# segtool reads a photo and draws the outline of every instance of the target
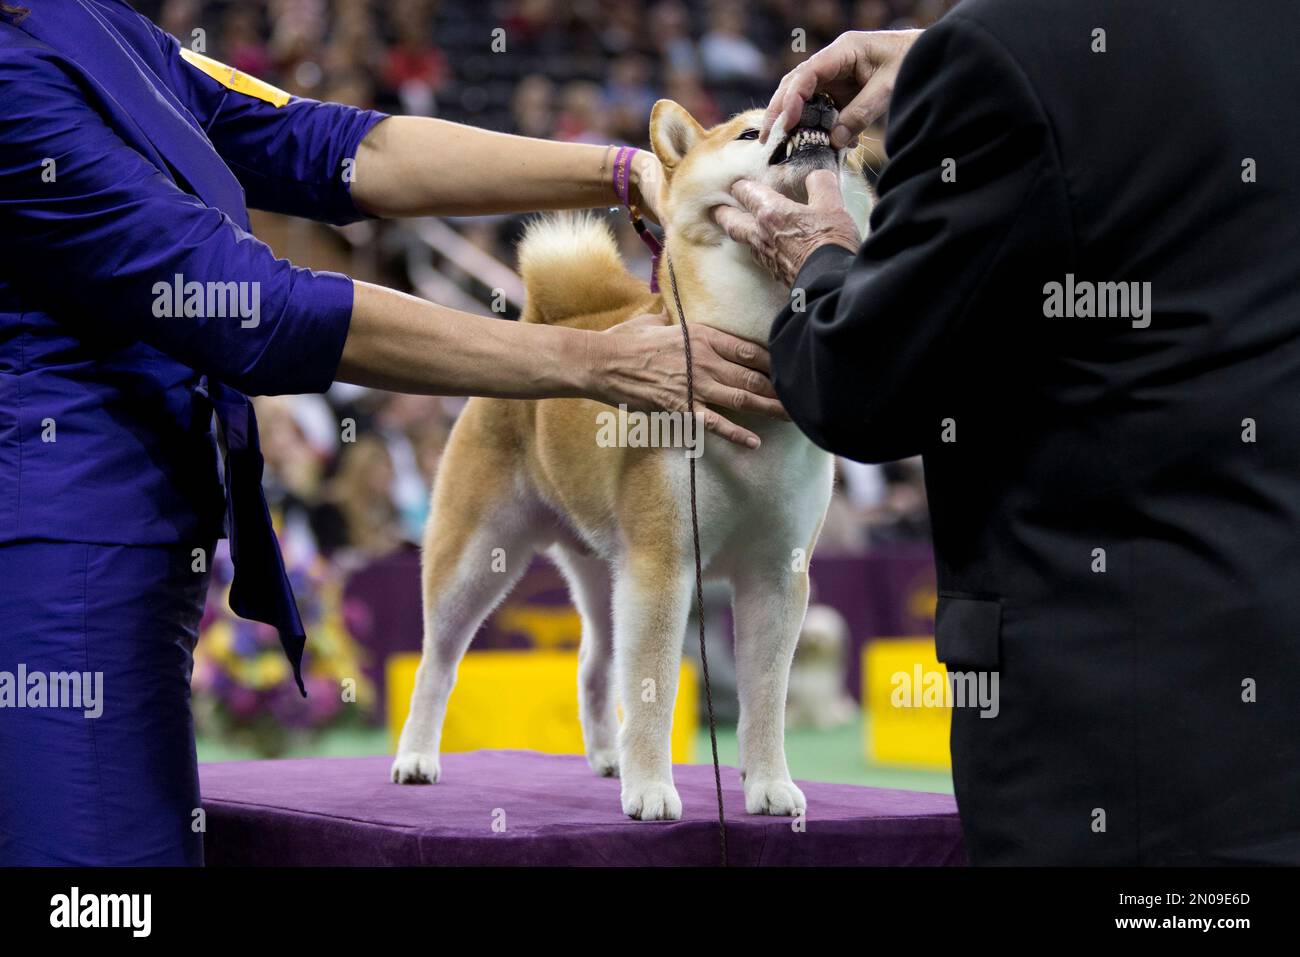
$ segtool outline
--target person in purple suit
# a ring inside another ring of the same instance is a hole
[[[643,317],[601,334],[469,315],[337,274],[296,268],[250,234],[247,206],[341,224],[366,216],[465,214],[611,205],[615,200],[608,147],[543,142],[293,97],[186,48],[119,0],[5,1],[0,7],[0,864],[201,864],[203,838],[188,682],[213,543],[228,533],[236,566],[231,602],[236,613],[275,625],[298,676],[305,638],[260,487],[262,465],[250,395],[319,392],[336,380],[407,392],[532,398],[578,396],[642,407],[684,404],[685,359],[679,330]],[[779,412],[760,347],[700,327],[692,335],[698,396],[707,427],[740,444],[757,441],[715,407]],[[652,213],[661,170],[644,152],[634,160],[632,199]]]

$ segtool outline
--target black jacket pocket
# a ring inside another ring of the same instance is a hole
[[[938,599],[936,615],[936,656],[951,671],[974,671],[998,669],[1001,620],[1001,601],[941,594]]]

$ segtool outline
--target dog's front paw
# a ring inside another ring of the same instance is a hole
[[[807,804],[805,796],[799,788],[790,780],[766,780],[748,779],[743,783],[746,802],[746,811],[751,814],[765,814],[779,816],[796,816],[806,812]]]
[[[391,773],[391,780],[396,783],[405,784],[420,784],[437,783],[440,777],[440,763],[437,755],[417,752],[405,752],[398,755],[392,764]]]
[[[677,791],[671,783],[665,783],[653,781],[638,785],[629,785],[625,781],[621,797],[623,811],[630,817],[644,821],[657,820],[679,820],[682,815],[682,804]]]
[[[600,777],[618,777],[620,772],[618,751],[615,747],[607,749],[599,749],[591,752],[586,756],[590,766]]]

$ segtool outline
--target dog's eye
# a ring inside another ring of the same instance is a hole
[[[758,138],[759,134],[759,130],[753,129],[747,129],[738,136],[736,140],[753,140]]]

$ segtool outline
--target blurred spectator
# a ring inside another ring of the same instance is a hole
[[[376,436],[367,434],[344,446],[338,473],[328,484],[313,517],[313,525],[323,554],[341,565],[352,566],[363,564],[365,560],[381,556],[396,547],[403,539],[398,512],[391,498],[394,475],[392,460],[383,441]]]
[[[746,6],[739,0],[714,0],[710,12],[710,27],[701,40],[700,49],[706,77],[711,81],[723,84],[733,84],[739,82],[751,83],[756,87],[774,84],[765,56],[746,35]]]
[[[649,36],[666,72],[687,71],[694,75],[700,68],[699,54],[691,32],[689,15],[685,7],[676,0],[663,0],[652,9],[649,30]]]
[[[430,480],[420,464],[417,442],[424,430],[439,426],[440,400],[435,397],[395,394],[385,400],[378,409],[372,423],[372,431],[384,444],[389,456],[391,479],[387,493],[406,539],[418,541],[426,512]]]
[[[556,136],[560,139],[571,141],[597,143],[609,143],[612,137],[610,119],[600,87],[593,83],[582,81],[573,81],[562,90],[560,114],[557,121]]]
[[[384,57],[383,76],[386,86],[395,92],[403,113],[430,116],[436,112],[436,96],[446,83],[448,75],[447,60],[432,40],[432,22],[429,0],[397,0],[389,14],[396,38]]]
[[[255,404],[260,426],[261,443],[265,466],[264,481],[273,504],[280,504],[288,498],[310,503],[317,496],[322,478],[331,465],[338,443],[334,413],[322,397],[313,395],[258,397]]]
[[[308,97],[319,97],[324,83],[324,71],[320,61],[327,29],[323,0],[280,0],[271,6],[271,29],[270,52],[281,83],[289,92]]]
[[[616,58],[634,49],[639,45],[643,29],[644,10],[639,4],[627,3],[605,4],[603,11],[603,28],[600,32],[601,45],[606,53]]]
[[[267,47],[262,38],[262,28],[260,16],[256,8],[250,4],[240,4],[230,8],[225,15],[219,44],[224,62],[247,74],[260,77],[268,75],[271,68],[271,58]]]
[[[522,135],[545,138],[552,137],[554,130],[554,86],[550,79],[542,74],[530,74],[522,79],[516,89],[512,102],[512,114],[514,130]]]
[[[928,27],[938,20],[945,13],[955,5],[955,0],[920,0],[912,6],[913,14],[912,18],[916,26],[923,27]]]
[[[322,98],[365,108],[374,106],[374,78],[382,55],[382,48],[377,38],[374,18],[366,2],[336,2],[336,14],[330,30],[330,38],[321,61],[323,72],[318,95]]]
[[[194,49],[194,30],[202,28],[202,16],[204,5],[198,0],[166,0],[154,20],[160,27],[177,38],[183,46]]]
[[[701,81],[698,73],[693,70],[675,69],[670,72],[666,78],[664,95],[682,105],[703,125],[707,127],[720,122],[722,118],[716,102]]]
[[[852,29],[868,31],[887,29],[894,16],[890,4],[884,0],[859,0],[854,6],[852,22]]]
[[[613,60],[604,92],[605,106],[610,115],[610,123],[617,139],[630,142],[639,142],[644,136],[648,125],[651,109],[657,98],[651,83],[648,63],[641,55],[625,54]]]
[[[507,19],[509,33],[522,38],[525,42],[535,41],[544,34],[552,30],[556,19],[555,0],[517,0],[512,13]]]
[[[829,44],[844,31],[843,4],[838,0],[808,0],[799,18],[800,24],[805,28],[807,50],[814,51]]]
[[[867,516],[872,525],[872,538],[874,542],[909,540],[929,540],[929,514],[922,466],[920,457],[881,465],[885,480],[885,497],[879,508]]]

